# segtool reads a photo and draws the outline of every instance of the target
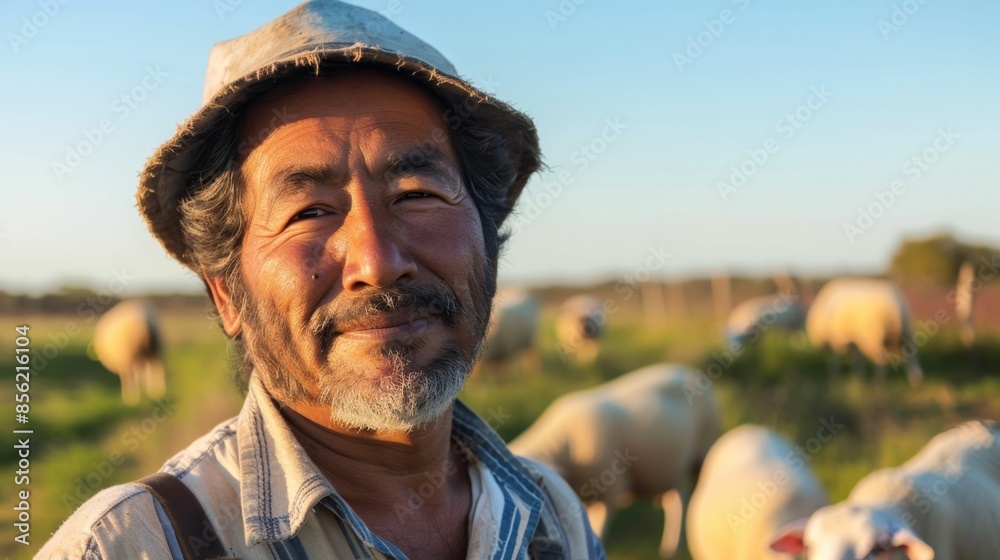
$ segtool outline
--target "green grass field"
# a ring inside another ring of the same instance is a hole
[[[0,557],[29,558],[80,502],[101,488],[132,480],[156,470],[164,461],[214,425],[238,412],[242,398],[230,381],[226,339],[202,311],[169,312],[163,316],[169,393],[168,401],[132,408],[121,405],[118,380],[86,355],[92,325],[78,317],[35,317],[21,321],[31,326],[32,346],[43,358],[46,345],[65,346],[32,376],[30,423],[23,426],[15,422],[13,383],[0,387],[0,417],[10,429],[31,428],[31,546],[15,544],[12,483],[0,485],[0,498],[6,507],[0,513]],[[835,501],[844,497],[857,480],[873,469],[901,464],[933,435],[968,419],[997,418],[1000,401],[1000,339],[985,336],[971,354],[960,346],[953,332],[943,331],[921,348],[921,359],[929,381],[917,391],[907,386],[903,372],[889,371],[888,380],[879,386],[846,370],[831,380],[825,356],[807,347],[799,338],[772,333],[727,366],[712,386],[721,404],[726,429],[748,421],[771,426],[795,443],[804,444],[819,428],[821,419],[832,417],[845,428],[811,457],[810,465]],[[523,371],[506,380],[485,376],[471,380],[460,397],[486,417],[492,409],[511,416],[496,428],[508,441],[527,427],[554,398],[571,390],[590,387],[647,364],[671,360],[706,368],[723,348],[716,329],[707,322],[649,328],[625,314],[613,317],[600,355],[594,364],[583,368],[563,363],[556,350],[549,320],[541,338],[541,371]],[[611,559],[654,558],[662,526],[662,513],[644,500],[626,508],[615,518],[606,545]],[[13,372],[14,321],[7,318],[0,336],[0,354],[5,371]],[[11,444],[0,449],[0,467],[12,478],[17,458]]]

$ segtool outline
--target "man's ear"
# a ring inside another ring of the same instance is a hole
[[[797,555],[803,554],[805,549],[803,539],[808,518],[804,518],[791,522],[781,527],[774,536],[770,546],[772,550],[788,554]]]
[[[205,276],[205,282],[208,287],[223,324],[223,327],[228,336],[234,337],[241,333],[242,326],[242,320],[237,307],[234,302],[227,283],[223,277],[209,277]]]

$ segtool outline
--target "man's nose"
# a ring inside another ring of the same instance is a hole
[[[342,227],[342,232],[346,233],[346,259],[342,273],[344,289],[350,291],[357,291],[370,287],[385,288],[402,279],[415,279],[417,271],[416,263],[405,247],[404,240],[396,229],[391,226],[389,216],[379,216],[368,207],[361,204],[354,206]]]

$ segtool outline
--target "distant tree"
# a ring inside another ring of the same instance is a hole
[[[961,242],[950,233],[940,233],[927,238],[913,239],[905,239],[896,250],[891,260],[888,273],[889,277],[898,282],[905,283],[926,283],[942,285],[951,285],[956,281],[959,269],[962,263],[967,260],[977,261],[984,257],[991,259],[992,255],[1000,253],[1000,249],[991,247],[974,245]]]

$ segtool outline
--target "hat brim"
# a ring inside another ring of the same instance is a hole
[[[397,72],[426,86],[444,101],[449,124],[457,126],[460,119],[469,119],[499,133],[506,139],[510,162],[517,171],[517,175],[507,194],[508,207],[503,218],[510,214],[529,177],[541,166],[540,151],[536,128],[530,118],[461,79],[442,72],[418,60],[362,44],[325,44],[311,47],[307,52],[297,52],[281,58],[272,64],[228,84],[196,113],[183,123],[173,137],[159,147],[147,162],[141,175],[137,198],[138,207],[148,226],[170,255],[200,276],[197,264],[188,250],[180,224],[179,205],[191,193],[196,181],[194,166],[198,163],[206,140],[237,113],[241,107],[256,98],[263,91],[297,76],[324,75],[346,68],[374,67]]]

